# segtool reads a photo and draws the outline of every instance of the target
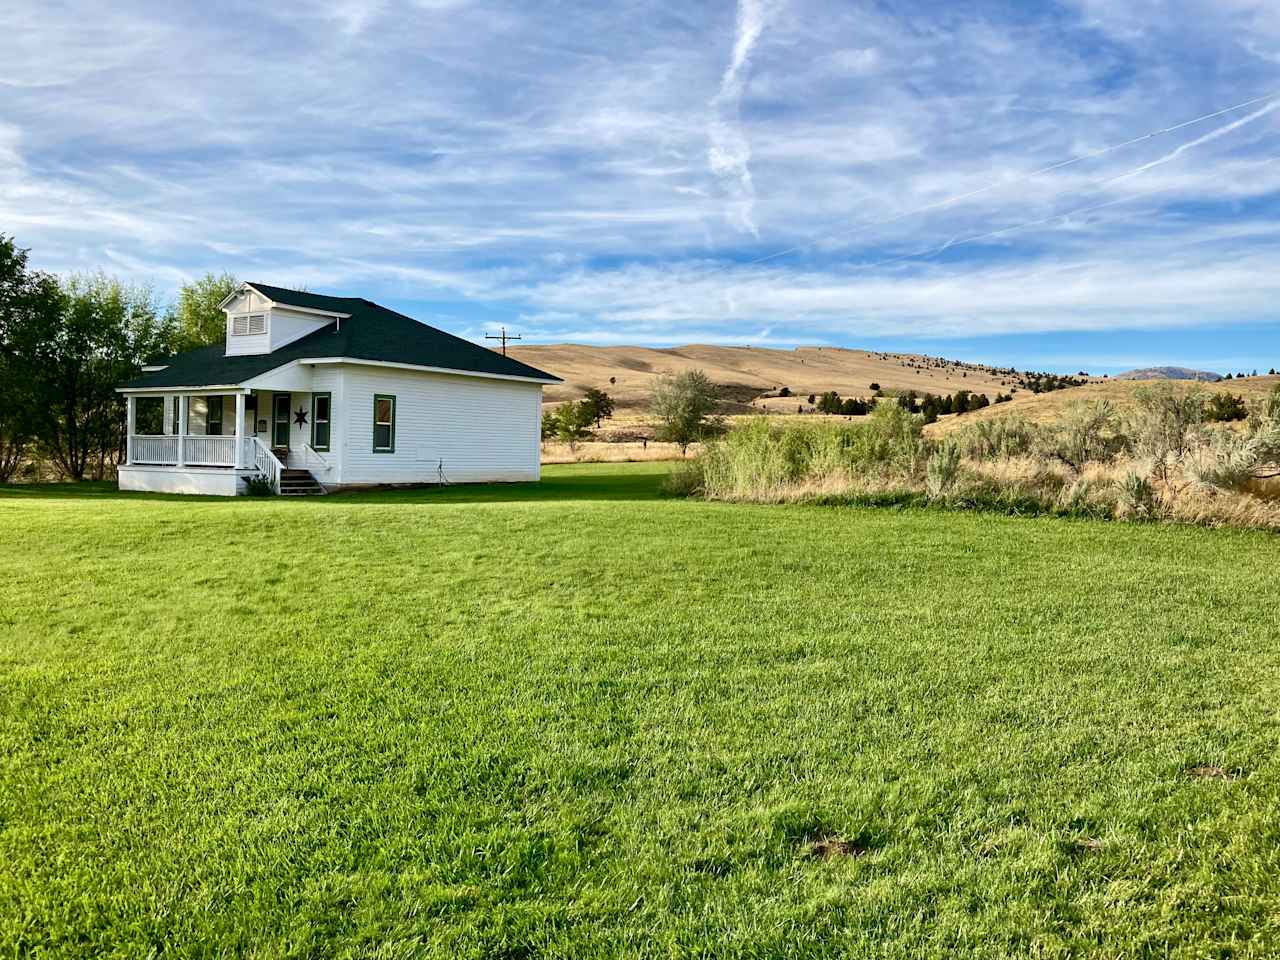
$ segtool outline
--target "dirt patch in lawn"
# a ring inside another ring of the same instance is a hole
[[[815,859],[828,860],[842,858],[854,858],[862,856],[869,852],[869,848],[860,844],[837,835],[830,835],[815,841],[808,845],[808,855]]]

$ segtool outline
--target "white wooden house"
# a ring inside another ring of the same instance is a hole
[[[261,475],[280,493],[304,493],[365,485],[539,480],[542,385],[559,382],[558,378],[363,299],[325,296],[245,282],[221,304],[228,320],[225,343],[180,354],[144,368],[143,375],[119,388],[126,398],[128,423],[127,462],[119,468],[120,489],[233,496],[246,491],[248,478]]]

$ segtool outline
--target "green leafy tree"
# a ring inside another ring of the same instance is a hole
[[[88,475],[101,479],[109,465],[117,462],[124,445],[124,404],[115,389],[120,383],[138,375],[143,364],[173,351],[175,334],[173,318],[160,315],[149,287],[129,286],[103,274],[70,277],[62,282],[41,274],[32,282],[26,307],[5,318],[5,327],[0,336],[10,372],[28,383],[33,433],[44,454],[67,476],[78,481]]]
[[[694,369],[675,374],[664,374],[655,379],[649,407],[659,421],[658,439],[679,444],[683,456],[687,451],[689,444],[701,439],[716,426],[708,419],[715,410],[716,398],[713,384],[703,371]]]
[[[817,408],[820,413],[833,415],[842,413],[842,401],[840,396],[835,390],[828,391],[821,395],[817,402]]]
[[[34,404],[30,383],[13,354],[10,338],[11,331],[23,324],[21,315],[34,306],[33,296],[42,280],[28,271],[26,250],[18,248],[12,239],[0,235],[0,482],[8,482],[24,461],[35,433],[33,414]]]
[[[594,409],[586,400],[562,404],[556,412],[555,424],[557,437],[568,444],[571,450],[575,450],[580,441],[590,436],[590,428],[594,420]]]
[[[595,423],[596,427],[600,428],[602,419],[611,418],[615,408],[615,401],[609,394],[597,388],[590,388],[586,392],[582,402],[587,405],[591,413],[591,418]]]
[[[186,350],[223,343],[226,332],[226,316],[220,305],[223,300],[238,288],[239,280],[227,273],[219,275],[209,274],[183,285],[173,311],[177,329],[177,349]]]

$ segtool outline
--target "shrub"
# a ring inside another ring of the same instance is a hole
[[[1062,512],[1072,514],[1096,514],[1095,497],[1095,484],[1090,479],[1082,477],[1069,485],[1062,488],[1057,498],[1057,508]]]
[[[1044,453],[1065,463],[1077,470],[1089,462],[1109,462],[1124,448],[1125,440],[1119,429],[1120,420],[1112,404],[1104,399],[1089,401],[1077,401],[1068,405],[1061,420],[1049,431],[1043,447]]]
[[[677,497],[691,497],[704,493],[704,473],[701,462],[697,460],[679,462],[664,479],[661,489],[664,494]]]
[[[259,473],[251,475],[246,478],[247,495],[256,497],[271,496],[275,494],[275,490],[269,478],[264,474]]]
[[[1234,395],[1226,391],[1222,391],[1210,397],[1205,409],[1205,420],[1212,422],[1235,422],[1247,420],[1248,410],[1242,395]]]
[[[1155,491],[1150,479],[1137,471],[1129,470],[1117,482],[1117,487],[1120,497],[1120,516],[1138,519],[1153,519],[1157,513]]]
[[[926,492],[931,499],[937,499],[946,496],[954,486],[960,470],[961,454],[959,446],[954,443],[943,443],[929,457],[926,467]]]
[[[1032,450],[1039,438],[1039,433],[1034,425],[1021,414],[1006,414],[1001,416],[978,421],[959,433],[957,439],[967,456],[973,459],[987,459],[1008,458],[1026,455]]]
[[[1270,477],[1280,470],[1280,388],[1250,415],[1246,431],[1243,435],[1228,431],[1218,433],[1209,444],[1200,446],[1186,459],[1185,468],[1195,482],[1204,487],[1240,491],[1254,481]]]
[[[1170,461],[1178,461],[1201,439],[1200,432],[1204,420],[1205,400],[1203,391],[1197,388],[1183,393],[1167,381],[1141,388],[1135,392],[1136,410],[1129,420],[1128,431],[1134,453],[1138,456],[1152,460],[1161,479],[1165,479]]]

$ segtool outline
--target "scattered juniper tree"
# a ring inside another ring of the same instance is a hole
[[[602,419],[611,418],[615,408],[615,402],[611,396],[602,390],[593,387],[586,391],[582,403],[587,405],[597,429],[601,427]]]

